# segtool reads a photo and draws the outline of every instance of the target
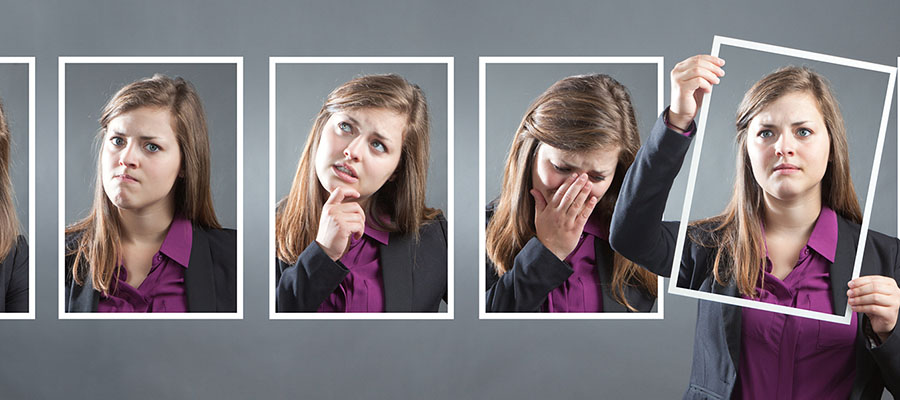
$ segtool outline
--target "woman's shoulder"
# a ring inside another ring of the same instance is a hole
[[[72,231],[67,231],[65,234],[65,241],[64,239],[65,249],[66,253],[70,253],[75,251],[78,247],[84,234],[84,230],[76,230]]]
[[[193,228],[195,234],[202,235],[212,244],[214,244],[229,247],[233,247],[236,245],[237,233],[236,229],[224,228],[207,228],[194,225]]]

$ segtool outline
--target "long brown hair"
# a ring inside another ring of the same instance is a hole
[[[6,116],[3,107],[2,103],[0,103],[0,261],[15,247],[19,230],[18,220],[14,200],[14,194],[10,174],[10,159],[11,137]]]
[[[386,216],[390,219],[372,218],[371,222],[382,230],[404,234],[411,233],[417,236],[419,227],[427,220],[435,218],[440,211],[425,207],[429,146],[430,118],[424,93],[419,87],[394,74],[361,76],[345,83],[331,92],[319,112],[307,138],[289,194],[280,201],[276,217],[276,231],[277,257],[285,263],[293,264],[305,248],[315,239],[323,206],[329,194],[318,180],[315,168],[315,158],[322,133],[326,123],[334,113],[361,108],[382,108],[396,112],[406,117],[401,156],[392,179],[388,181],[372,195],[366,206],[365,215]]]
[[[174,192],[175,212],[192,221],[194,225],[204,228],[220,228],[213,205],[210,187],[210,159],[209,142],[205,115],[201,101],[193,85],[182,78],[172,78],[157,74],[152,77],[133,82],[120,89],[106,104],[101,115],[98,137],[103,138],[110,122],[115,118],[130,111],[144,107],[162,108],[170,111],[172,128],[175,132],[182,160],[181,173],[175,182]],[[90,274],[95,289],[105,294],[109,294],[121,250],[122,235],[118,209],[104,193],[101,169],[101,157],[98,158],[93,204],[89,216],[66,228],[66,235],[77,234],[77,242],[68,245],[67,254],[74,254],[75,258],[71,273],[76,283],[83,284],[86,273]]]
[[[534,223],[534,201],[529,192],[532,188],[532,173],[536,151],[539,145],[543,144],[565,151],[577,152],[616,148],[620,149],[615,175],[607,191],[594,209],[604,223],[609,223],[627,168],[631,165],[640,146],[640,139],[630,95],[625,87],[607,75],[594,74],[568,77],[556,82],[536,99],[529,107],[517,129],[506,164],[501,194],[497,202],[494,214],[486,229],[487,255],[494,264],[497,274],[502,275],[512,268],[515,256],[536,233]],[[626,286],[637,286],[656,297],[657,276],[639,267],[615,252],[612,275],[613,298],[633,311],[624,293]]]
[[[761,111],[784,95],[792,93],[807,93],[813,96],[822,115],[830,138],[829,160],[822,182],[822,205],[830,208],[843,218],[861,224],[862,214],[850,174],[847,135],[838,103],[824,77],[807,67],[787,66],[767,75],[753,85],[745,94],[736,114],[736,139],[738,150],[736,161],[736,177],[731,199],[722,214],[692,223],[694,227],[701,227],[700,232],[710,232],[715,234],[701,236],[695,231],[691,239],[702,245],[717,248],[713,269],[716,281],[722,285],[734,281],[742,295],[756,297],[756,289],[761,281],[761,267],[765,261],[765,241],[761,226],[765,210],[763,191],[755,181],[746,145],[749,123]]]

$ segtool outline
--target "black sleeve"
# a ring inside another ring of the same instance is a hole
[[[534,236],[515,257],[513,267],[498,279],[493,265],[488,259],[486,263],[486,281],[489,287],[486,293],[486,312],[537,312],[546,299],[550,292],[564,283],[574,271],[568,264],[560,260]]]
[[[896,326],[892,332],[884,342],[877,346],[868,346],[870,352],[876,363],[882,379],[886,387],[895,398],[900,398],[900,327]],[[893,277],[900,285],[900,257],[898,254],[900,247],[895,244],[894,248],[893,273]],[[868,318],[863,315],[861,323],[868,324]],[[898,315],[898,325],[900,325],[900,315]]]
[[[610,245],[615,251],[646,269],[658,275],[670,276],[677,240],[678,222],[661,222],[669,193],[691,143],[691,138],[668,128],[661,115],[651,130],[649,138],[639,151],[634,162],[626,174],[613,214],[610,230]],[[690,260],[688,241],[686,241],[682,260]],[[690,276],[681,276],[678,281],[690,280]],[[689,273],[690,268],[682,268],[682,274]]]
[[[296,262],[283,270],[277,283],[276,296],[276,312],[315,312],[318,308],[339,285],[350,272],[342,263],[332,260],[317,243],[313,242],[303,251]]]
[[[23,236],[19,236],[15,246],[7,257],[8,263],[3,263],[13,268],[11,274],[6,293],[5,306],[7,312],[29,312],[29,257],[28,244]]]
[[[436,218],[439,224],[441,232],[443,236],[443,241],[445,248],[444,254],[447,255],[447,251],[453,251],[447,248],[448,241],[447,236],[448,227],[447,225],[448,223],[442,212],[437,218]],[[444,293],[442,297],[444,303],[449,305],[448,298],[449,296],[446,284],[444,288]],[[447,272],[445,268],[445,270],[445,275]]]

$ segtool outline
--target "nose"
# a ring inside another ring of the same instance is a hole
[[[139,167],[138,155],[136,154],[135,145],[132,143],[128,143],[119,153],[118,165],[133,169]]]
[[[346,160],[353,161],[359,161],[359,157],[363,152],[364,149],[361,146],[365,145],[363,138],[358,136],[351,141],[344,149],[343,154]]]
[[[785,134],[780,134],[776,142],[774,147],[776,156],[781,157],[794,156],[795,152],[796,144],[796,140],[794,139],[792,134],[789,133]]]

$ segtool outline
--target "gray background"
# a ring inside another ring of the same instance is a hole
[[[10,149],[10,172],[15,195],[16,210],[19,222],[20,234],[28,237],[29,231],[28,221],[29,205],[28,180],[29,124],[29,77],[28,64],[0,64],[0,97],[10,130],[12,141]]]
[[[349,80],[364,75],[394,73],[419,86],[425,94],[431,119],[430,142],[430,156],[426,198],[426,206],[443,209],[446,216],[447,210],[447,64],[297,64],[279,63],[277,67],[276,109],[276,202],[289,193],[299,159],[316,116],[331,91]]]
[[[173,78],[182,77],[193,84],[202,102],[206,116],[210,146],[211,168],[211,188],[215,210],[220,224],[227,228],[236,228],[236,122],[236,86],[236,64],[136,64],[116,63],[112,64],[66,63],[66,127],[66,225],[73,223],[88,215],[93,199],[99,143],[96,138],[99,130],[99,119],[107,102],[122,87],[137,80],[150,77],[157,72]]]
[[[478,55],[665,55],[667,71],[685,57],[710,50],[713,34],[717,34],[894,65],[900,52],[900,4],[894,0],[874,1],[862,6],[839,0],[738,2],[722,4],[698,0],[662,3],[650,0],[533,2],[344,1],[326,2],[273,0],[224,5],[220,2],[159,0],[149,3],[39,1],[3,4],[0,25],[5,55],[37,55],[37,142],[44,147],[37,154],[37,319],[33,321],[0,321],[0,343],[6,344],[0,369],[0,384],[7,398],[73,398],[110,397],[158,398],[478,398],[511,399],[528,398],[678,399],[688,386],[697,300],[667,295],[665,321],[506,321],[477,319],[479,258],[477,242],[478,214],[478,68]],[[245,57],[245,254],[245,319],[240,321],[57,321],[57,59],[59,55],[241,55]],[[268,59],[269,55],[455,56],[455,208],[456,313],[454,321],[268,321],[268,91]],[[880,182],[889,183],[896,178],[896,114],[893,110]],[[880,209],[896,210],[896,201],[891,201]],[[879,217],[895,221],[895,210]],[[877,192],[894,192],[887,184]]]

